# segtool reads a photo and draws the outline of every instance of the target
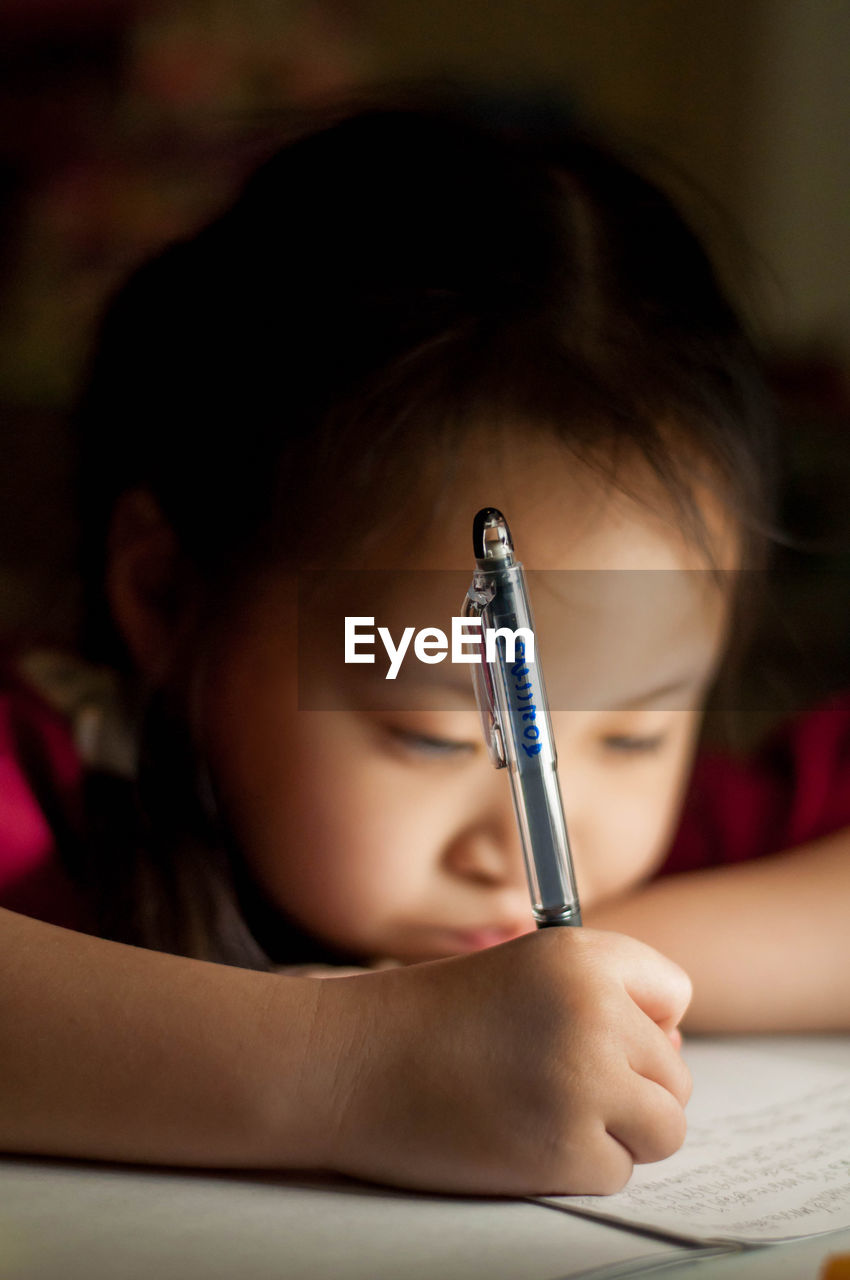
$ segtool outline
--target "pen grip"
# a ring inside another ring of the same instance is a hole
[[[545,764],[538,770],[524,770],[521,779],[510,769],[513,799],[524,855],[532,902],[532,911],[538,927],[560,924],[581,924],[578,898],[573,876],[556,766],[553,762]]]

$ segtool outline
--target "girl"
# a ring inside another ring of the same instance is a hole
[[[761,563],[771,441],[755,359],[697,243],[663,195],[600,147],[577,136],[530,140],[435,110],[370,110],[287,146],[261,168],[225,215],[137,272],[109,309],[81,414],[89,657],[98,660],[98,691],[75,696],[76,754],[66,722],[31,690],[36,683],[57,699],[55,673],[36,657],[6,695],[8,829],[4,904],[0,1139],[7,1150],[182,1164],[311,1167],[435,1190],[499,1193],[608,1192],[624,1184],[634,1162],[662,1158],[681,1143],[689,1077],[676,1049],[690,986],[681,968],[645,944],[595,928],[615,926],[657,945],[695,973],[694,1027],[847,1025],[850,1009],[831,972],[843,935],[837,903],[843,837],[756,864],[653,880],[672,842],[705,698],[737,614],[736,571]],[[553,698],[567,813],[588,929],[533,931],[507,781],[487,760],[464,667],[400,685],[354,680],[333,660],[342,615],[370,614],[352,585],[377,572],[377,606],[391,629],[460,611],[453,569],[470,576],[470,519],[485,504],[507,512],[525,563],[545,572],[534,597]],[[624,584],[681,584],[624,623]],[[347,966],[333,983],[314,980],[321,965]],[[628,624],[628,658],[611,646]]]

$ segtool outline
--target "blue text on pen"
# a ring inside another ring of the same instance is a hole
[[[519,638],[515,648],[515,660],[510,668],[511,686],[515,711],[520,722],[525,722],[517,739],[518,744],[529,758],[535,756],[542,750],[541,733],[536,723],[537,717],[537,707],[533,701],[534,690],[524,642]]]

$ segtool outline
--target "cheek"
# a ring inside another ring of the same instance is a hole
[[[689,727],[671,747],[665,760],[622,760],[585,769],[572,796],[567,791],[567,776],[564,772],[565,809],[581,897],[588,907],[629,891],[650,877],[662,863],[674,831],[691,759],[694,730]]]
[[[583,795],[580,809],[572,814],[570,804],[565,805],[581,899],[588,906],[625,892],[647,878],[658,864],[663,854],[668,823],[669,803],[665,804],[659,788],[643,783],[638,794],[625,785],[621,786],[615,803],[611,803],[609,788],[598,788],[598,803],[593,807],[593,788]]]
[[[291,667],[281,663],[278,627],[271,642],[222,647],[206,697],[204,720],[205,744],[226,816],[251,873],[269,899],[309,931],[342,948],[370,947],[382,922],[393,914],[403,917],[432,872],[438,835],[404,771],[392,768],[356,718],[344,712],[299,711],[297,683]]]
[[[376,944],[378,932],[419,896],[433,864],[427,826],[410,820],[412,798],[407,783],[353,732],[345,714],[299,712],[290,766],[265,771],[256,799],[256,817],[249,816],[244,826],[244,853],[265,894],[309,931],[341,947],[355,949]],[[275,757],[282,762],[287,756],[278,750]]]

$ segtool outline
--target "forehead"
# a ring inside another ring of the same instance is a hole
[[[472,555],[472,518],[481,507],[500,508],[509,522],[520,558],[527,568],[539,570],[628,570],[737,569],[739,561],[739,534],[721,499],[706,485],[696,488],[692,496],[706,539],[699,546],[693,529],[685,529],[677,503],[644,459],[633,452],[613,468],[601,457],[598,466],[579,458],[568,446],[542,431],[517,429],[472,434],[454,459],[450,474],[423,479],[423,498],[398,515],[391,534],[382,539],[379,535],[369,549],[370,568],[469,569]]]
[[[497,440],[490,449],[480,440],[467,451],[436,500],[404,513],[399,532],[379,542],[356,570],[343,569],[332,590],[340,616],[328,625],[334,634],[342,629],[344,613],[372,617],[397,639],[406,628],[436,627],[450,633],[452,615],[459,615],[472,570],[472,520],[483,505],[501,508],[511,526],[517,554],[527,570],[537,633],[553,708],[582,708],[631,705],[659,687],[704,683],[714,668],[724,640],[730,594],[704,554],[675,522],[672,502],[639,462],[621,471],[619,488],[552,440],[518,435]],[[429,666],[410,660],[392,691],[403,699],[411,681],[439,689],[453,683],[466,694],[470,687],[469,667],[446,662]],[[712,560],[734,568],[735,540],[719,505],[707,497],[701,510],[711,541]],[[382,680],[386,665],[379,647],[376,664],[364,674]]]

